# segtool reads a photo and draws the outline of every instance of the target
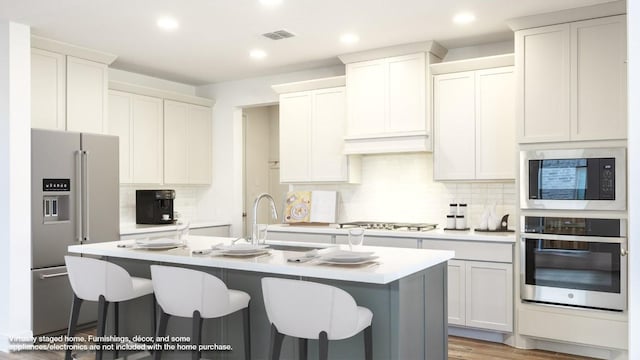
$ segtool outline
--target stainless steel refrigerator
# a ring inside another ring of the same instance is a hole
[[[64,257],[67,253],[67,246],[75,244],[114,241],[119,239],[119,162],[118,137],[103,135],[32,129],[31,138],[32,204],[32,297],[33,331],[35,335],[60,331],[66,328],[68,323],[72,293],[64,264]],[[85,303],[79,324],[95,321],[97,309]]]

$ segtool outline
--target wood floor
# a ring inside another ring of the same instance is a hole
[[[451,336],[449,338],[449,359],[462,360],[568,360],[591,359],[583,357],[538,350],[522,350],[513,348],[506,345],[464,338]],[[45,351],[31,352],[24,351],[7,354],[0,352],[0,360],[60,360],[64,359],[64,352]],[[76,359],[81,360],[87,360],[94,359],[94,354],[88,351],[76,354]]]
[[[514,360],[565,360],[592,359],[584,357],[539,350],[523,350],[515,348],[502,344],[495,343],[459,337],[449,336],[448,349],[448,359],[463,360],[501,360],[505,359]]]

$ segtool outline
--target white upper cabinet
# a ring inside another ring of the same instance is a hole
[[[344,86],[314,89],[316,87],[340,84],[340,80],[344,83],[344,76],[339,78],[321,79],[298,83],[277,85],[273,89],[281,93],[280,98],[280,181],[284,183],[327,182],[359,182],[357,166],[359,162],[357,158],[350,158],[343,153],[346,114]],[[302,91],[287,92],[296,89],[306,89]]]
[[[432,150],[432,131],[430,111],[431,99],[431,77],[429,68],[430,64],[440,62],[447,50],[433,41],[429,41],[339,56],[346,65],[347,110],[347,129],[344,152],[348,154],[365,154],[428,151]]]
[[[426,115],[426,91],[427,81],[426,76],[427,62],[425,53],[403,56],[387,59],[387,83],[388,94],[387,104],[388,108],[385,131],[387,134],[402,133],[423,133],[429,135],[431,128]]]
[[[347,146],[347,153],[376,153],[430,150],[431,129],[426,113],[426,93],[427,81],[426,74],[427,62],[425,52],[408,55],[347,64],[346,68],[347,84],[348,122],[346,138]]]
[[[196,105],[190,105],[187,114],[188,123],[187,127],[188,151],[188,184],[210,184],[212,176],[212,109],[208,107]]]
[[[475,72],[463,72],[434,76],[434,126],[435,130],[434,139],[434,176],[435,180],[470,179],[475,179]]]
[[[164,100],[164,184],[207,184],[211,183],[212,169],[212,113],[210,107],[190,104],[168,100]]]
[[[162,99],[112,90],[109,93],[109,134],[119,136],[120,152],[120,183],[148,184],[163,184],[163,108]]]
[[[279,136],[280,142],[280,182],[302,182],[311,180],[310,151],[312,108],[312,94],[310,90],[305,92],[285,94],[280,96],[280,117],[279,128],[280,132]]]
[[[35,128],[53,129],[106,134],[108,130],[107,112],[108,108],[108,66],[117,56],[101,52],[39,37],[31,36],[31,43],[33,47],[31,53],[31,101],[32,115],[31,126]]]
[[[516,153],[515,86],[515,79],[513,66],[504,68],[488,69],[476,71],[475,78],[475,98],[476,120],[475,128],[476,146],[476,179],[514,179],[516,170]]]
[[[620,15],[557,25],[547,26],[517,31],[515,36],[516,64],[518,71],[517,101],[518,141],[523,143],[588,140],[626,139],[626,16]]]
[[[626,15],[577,22],[571,24],[571,61],[572,65],[571,92],[571,104],[572,112],[571,116],[572,140],[625,139],[627,135],[627,68]]]
[[[71,131],[97,133],[107,133],[107,122],[108,80],[107,65],[92,61],[76,58],[71,56],[67,56],[67,82],[66,86],[67,90],[66,96],[67,100],[67,130]]]
[[[44,50],[36,49],[32,49],[31,54],[31,127],[36,128],[65,130],[66,96],[65,92],[66,76],[66,58],[64,55]]]
[[[347,65],[348,79],[347,77],[348,100],[348,111],[347,136],[367,136],[377,134],[379,135],[384,134],[386,119],[386,92],[385,88],[387,63],[383,60],[377,60],[351,64]]]
[[[434,76],[434,180],[489,180],[514,179],[516,162],[515,155],[515,109],[514,98],[515,85],[513,66],[441,74]],[[443,63],[438,69],[452,65]]]

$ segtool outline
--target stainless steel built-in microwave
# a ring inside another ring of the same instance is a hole
[[[589,149],[573,149],[525,151],[521,152],[521,208],[526,209],[615,210],[626,210],[626,153],[625,148],[591,148]]]

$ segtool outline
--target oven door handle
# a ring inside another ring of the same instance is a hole
[[[521,236],[522,239],[532,239],[553,240],[566,241],[589,242],[614,243],[625,244],[628,238],[624,237],[610,237],[588,236],[580,236],[562,235],[550,234],[528,233],[522,233]]]

